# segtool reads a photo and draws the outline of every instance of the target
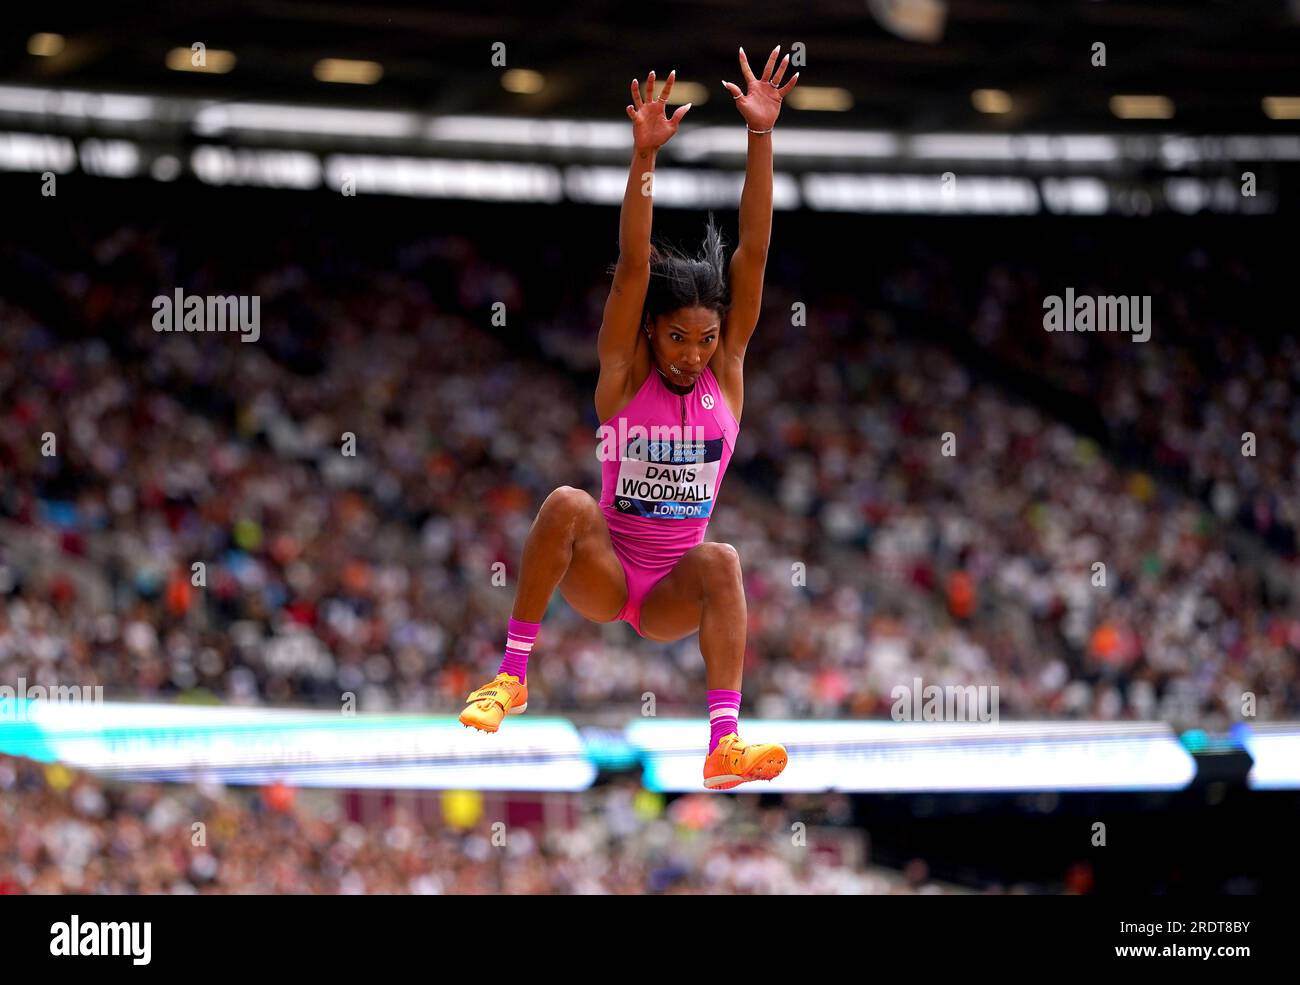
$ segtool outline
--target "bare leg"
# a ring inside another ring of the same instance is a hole
[[[705,543],[685,553],[670,573],[652,588],[642,605],[641,627],[645,635],[655,640],[673,640],[699,629],[700,648],[705,661],[708,690],[741,691],[747,623],[747,609],[738,554],[730,544]],[[785,770],[789,758],[785,747],[775,743],[744,743],[735,731],[711,740],[703,771],[704,787],[723,791],[750,781],[774,779]],[[710,730],[726,731],[732,724],[727,718],[710,716]]]
[[[731,544],[701,543],[683,555],[670,573],[654,586],[642,604],[641,627],[646,636],[657,640],[676,640],[698,630],[709,689],[741,690],[747,623],[747,608],[738,553]]]
[[[584,491],[566,486],[557,488],[545,499],[529,532],[522,557],[520,580],[513,607],[513,619],[535,623],[540,623],[557,585],[571,604],[584,618],[607,623],[616,617],[627,599],[626,577],[610,540],[607,526],[597,503]],[[528,708],[527,686],[522,675],[513,680],[499,677],[470,693],[459,719],[461,724],[487,732],[496,732],[505,714],[519,714]]]
[[[563,485],[552,492],[543,503],[528,534],[522,556],[520,578],[512,612],[513,619],[540,623],[557,585],[572,607],[586,618],[599,622],[612,621],[627,600],[627,586],[622,566],[613,550],[605,520],[595,500],[583,490]]]

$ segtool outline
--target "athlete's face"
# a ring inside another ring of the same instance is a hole
[[[651,320],[648,328],[655,364],[670,381],[684,387],[691,386],[709,363],[719,339],[720,321],[717,313],[709,308],[693,306],[678,309]]]

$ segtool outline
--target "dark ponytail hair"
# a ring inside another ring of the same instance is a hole
[[[723,321],[731,302],[727,271],[726,243],[709,213],[705,238],[699,252],[694,257],[666,244],[651,244],[650,275],[642,317],[642,324],[661,315],[681,308],[698,306],[714,311]]]

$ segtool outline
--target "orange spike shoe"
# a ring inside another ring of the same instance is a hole
[[[520,682],[518,677],[502,672],[491,681],[471,693],[467,699],[467,707],[460,713],[459,720],[463,725],[491,733],[497,731],[505,714],[522,714],[527,708],[528,694],[527,685]]]
[[[730,733],[720,739],[718,744],[705,760],[703,775],[705,787],[711,789],[728,789],[753,780],[772,780],[782,772],[787,765],[788,755],[785,748],[778,744],[744,744],[737,733]]]

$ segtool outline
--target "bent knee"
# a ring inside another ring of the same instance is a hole
[[[565,518],[580,516],[588,512],[596,505],[594,500],[586,491],[571,486],[565,485],[556,488],[548,495],[539,512]]]
[[[545,529],[577,537],[587,527],[594,512],[598,512],[598,506],[593,498],[583,490],[568,485],[558,487],[550,493],[538,511],[537,522]]]
[[[705,587],[731,586],[740,583],[742,576],[740,558],[737,550],[730,543],[712,543],[700,544],[696,549]]]

